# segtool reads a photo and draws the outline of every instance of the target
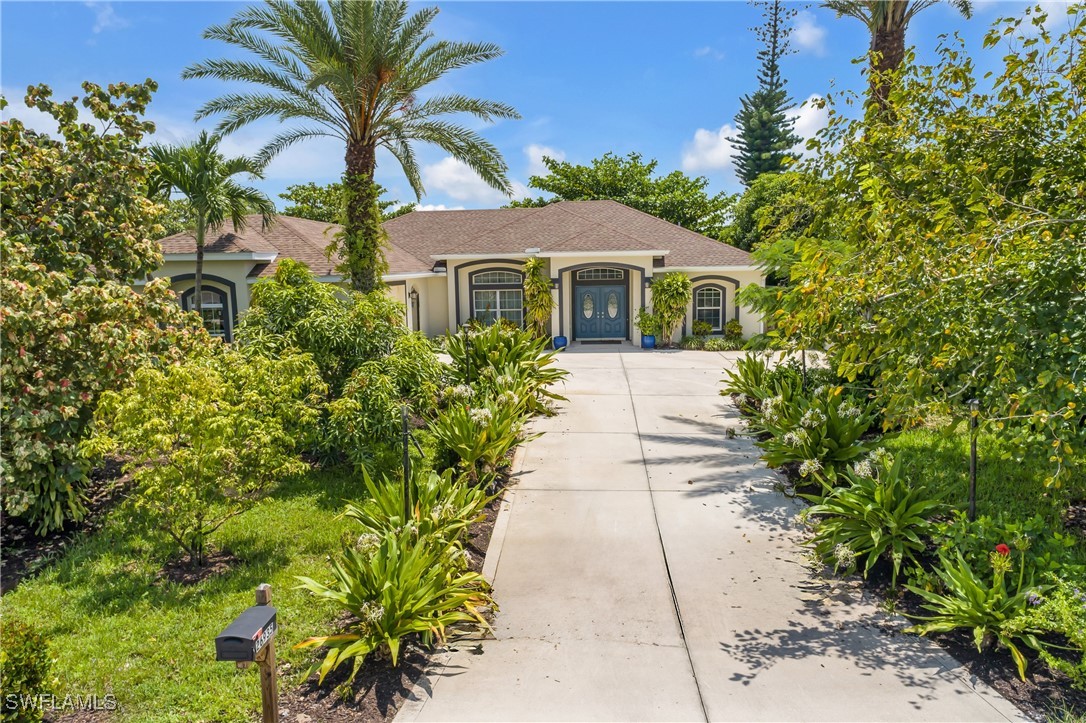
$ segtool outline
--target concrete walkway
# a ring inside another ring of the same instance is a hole
[[[491,549],[489,565],[497,564],[493,587],[501,608],[495,624],[496,639],[461,643],[423,683],[425,691],[401,710],[398,720],[439,721],[643,720],[712,721],[998,721],[1023,719],[1017,709],[981,683],[973,683],[956,662],[928,641],[898,634],[903,621],[880,613],[855,584],[819,580],[804,563],[792,519],[800,507],[773,491],[773,475],[762,466],[749,439],[726,439],[725,427],[738,425],[737,411],[718,393],[722,367],[734,363],[737,353],[645,352],[626,346],[571,349],[560,359],[573,373],[564,392],[570,401],[557,416],[532,423],[544,435],[526,446],[499,550]]]

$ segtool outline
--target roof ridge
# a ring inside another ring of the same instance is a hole
[[[574,213],[571,209],[563,208],[563,211],[584,221],[597,224],[605,227],[615,232],[624,237],[636,242],[639,242],[643,240],[601,220],[587,218],[580,214]],[[629,206],[607,199],[594,199],[594,201],[603,201],[613,203],[628,209],[637,210]],[[563,204],[569,201],[561,201],[556,204],[549,204],[559,209]],[[646,214],[653,218],[650,214]],[[575,236],[569,238],[574,238]]]
[[[521,217],[512,219],[508,222],[490,229],[484,234],[475,239],[478,242],[482,242],[502,230],[533,217],[553,204],[546,206],[526,209],[529,213],[518,215]],[[475,209],[478,210],[492,210],[497,211],[513,209]],[[432,213],[428,211],[418,213]]]
[[[679,229],[686,234],[716,244],[727,246],[740,252],[749,257],[749,252],[738,247],[718,239],[714,239],[704,234],[694,231],[683,226],[659,217],[629,205],[610,199],[594,199],[591,201],[609,203],[617,205],[656,221],[664,223]],[[611,225],[600,221],[601,224],[610,226]],[[561,201],[560,203],[567,203],[571,201]],[[582,218],[579,214],[575,214]]]

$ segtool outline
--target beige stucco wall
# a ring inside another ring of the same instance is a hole
[[[750,284],[764,285],[764,278],[758,270],[752,268],[737,270],[685,271],[692,281],[692,301],[688,307],[685,322],[685,331],[688,335],[692,331],[694,316],[694,295],[699,286],[710,284],[722,287],[725,293],[725,314],[724,323],[738,318],[743,327],[744,337],[748,338],[763,331],[762,318],[747,307],[740,305],[737,317],[735,311],[737,291]],[[681,329],[676,334],[676,340],[683,330]]]
[[[725,289],[726,321],[735,318],[735,290],[750,284],[764,285],[764,279],[757,269],[690,270],[653,267],[652,255],[604,257],[584,255],[575,257],[546,258],[547,272],[552,279],[562,277],[552,293],[556,302],[551,324],[552,335],[563,334],[573,340],[573,296],[574,268],[586,264],[596,267],[616,267],[626,269],[629,279],[627,334],[636,344],[641,337],[633,322],[643,303],[651,308],[651,287],[645,289],[645,280],[670,271],[682,271],[691,277],[694,290],[702,283],[717,284]],[[388,293],[407,308],[405,323],[421,330],[428,336],[439,336],[471,317],[470,275],[490,267],[522,271],[524,259],[500,261],[482,256],[448,261],[449,270],[447,274],[392,281]],[[212,260],[204,263],[205,285],[224,291],[230,300],[232,321],[249,307],[252,284],[256,281],[246,277],[255,262],[247,260]],[[195,266],[194,261],[167,261],[154,277],[192,275]],[[748,308],[740,307],[738,317],[743,326],[744,336],[749,337],[763,330],[763,321]],[[418,320],[412,320],[408,294],[412,288],[419,292]],[[174,282],[172,287],[179,295],[192,288],[193,279]],[[685,320],[686,334],[692,329],[694,310],[691,302]],[[675,334],[676,341],[683,332],[681,327]],[[459,300],[454,280],[459,280]]]

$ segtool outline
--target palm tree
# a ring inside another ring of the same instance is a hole
[[[202,315],[202,281],[205,239],[208,230],[221,228],[228,219],[237,230],[242,230],[246,223],[245,214],[258,213],[262,216],[262,225],[265,229],[273,220],[275,213],[274,204],[264,193],[252,187],[240,185],[232,179],[235,175],[243,173],[262,179],[262,165],[255,160],[247,157],[226,158],[217,148],[221,138],[203,131],[195,142],[177,146],[153,145],[150,152],[154,167],[151,176],[151,195],[168,199],[174,189],[183,195],[197,246],[194,297],[196,313]]]
[[[890,90],[885,78],[886,73],[899,69],[905,58],[905,34],[909,23],[917,13],[935,4],[940,0],[824,0],[823,6],[835,11],[839,17],[846,16],[858,19],[866,25],[871,35],[870,49],[873,55],[870,80],[870,96],[884,107]],[[972,5],[971,0],[949,0],[947,1],[967,18],[971,17]]]
[[[510,105],[451,93],[419,100],[418,93],[450,71],[499,57],[503,52],[496,44],[435,41],[429,28],[438,8],[425,8],[410,16],[405,0],[297,0],[266,0],[265,4],[244,9],[225,24],[209,27],[203,35],[250,52],[256,59],[227,58],[194,64],[184,71],[183,78],[212,78],[261,86],[256,91],[226,94],[203,105],[196,116],[224,115],[217,130],[226,134],[263,118],[275,118],[289,126],[264,147],[257,158],[266,161],[290,145],[311,137],[332,136],[345,142],[346,211],[344,228],[338,239],[352,287],[367,292],[381,283],[383,234],[373,180],[377,148],[387,149],[400,165],[419,200],[424,191],[413,143],[434,143],[473,170],[490,186],[510,194],[506,165],[496,147],[472,130],[442,117],[465,112],[485,121],[520,117]]]

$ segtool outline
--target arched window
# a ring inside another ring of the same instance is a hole
[[[620,281],[625,278],[623,269],[609,268],[591,268],[577,271],[577,281],[592,281],[613,280]]]
[[[519,271],[491,269],[478,272],[472,275],[470,280],[472,303],[472,317],[488,325],[501,318],[523,327],[524,312],[523,291],[523,276]]]
[[[714,332],[722,331],[725,318],[724,306],[725,302],[725,293],[722,288],[715,286],[702,286],[695,291],[694,300],[694,320],[708,322]]]
[[[229,308],[226,293],[214,287],[203,286],[201,293],[201,311],[205,329],[213,336],[222,338],[228,341],[232,339]],[[183,305],[186,310],[194,311],[196,307],[195,300],[195,289],[191,289],[183,294]]]

